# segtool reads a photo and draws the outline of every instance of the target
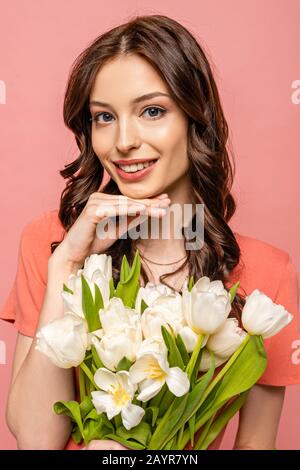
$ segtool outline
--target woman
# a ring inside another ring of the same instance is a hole
[[[1,314],[2,318],[13,321],[19,330],[15,352],[12,379],[7,408],[7,422],[21,449],[55,449],[76,448],[69,440],[71,428],[69,419],[52,413],[52,404],[58,400],[73,400],[76,392],[71,370],[59,369],[35,349],[35,332],[51,320],[62,315],[63,309],[60,293],[63,282],[81,267],[86,257],[93,253],[106,253],[112,256],[115,281],[118,279],[123,254],[131,261],[137,247],[142,255],[141,282],[162,282],[179,291],[187,276],[198,278],[205,274],[212,279],[219,279],[229,286],[236,280],[241,280],[241,285],[232,307],[232,314],[239,318],[245,296],[257,287],[294,315],[294,321],[277,336],[265,342],[268,358],[268,367],[261,379],[253,388],[240,413],[240,420],[234,449],[270,449],[274,447],[286,385],[300,382],[300,370],[291,360],[291,346],[297,335],[297,274],[288,253],[261,241],[232,232],[228,224],[235,211],[235,202],[230,192],[234,172],[227,152],[228,129],[211,69],[203,50],[193,36],[180,24],[165,16],[153,15],[138,17],[101,35],[76,60],[69,78],[64,101],[64,120],[75,136],[81,154],[60,173],[69,181],[62,195],[59,211],[48,211],[27,225],[22,233],[17,276],[12,290]],[[162,235],[162,220],[174,204],[204,204],[204,245],[196,250],[186,250],[185,237],[164,239]],[[134,239],[121,237],[126,231],[125,223],[140,224],[139,213],[152,224],[159,223],[159,238]],[[96,225],[117,214],[119,233],[115,238],[97,238]],[[120,444],[107,441],[93,441],[86,449],[123,448]],[[156,162],[147,168],[134,166],[138,160]],[[102,186],[104,170],[111,176],[107,185]]]

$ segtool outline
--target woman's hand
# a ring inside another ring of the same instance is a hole
[[[128,448],[123,446],[117,442],[112,440],[91,440],[89,444],[81,449],[82,450],[128,450]]]
[[[170,200],[165,193],[155,198],[141,199],[134,199],[121,195],[111,195],[99,192],[95,192],[90,195],[86,205],[66,235],[64,239],[56,249],[51,257],[70,264],[80,267],[82,266],[86,257],[94,253],[103,253],[119,238],[128,230],[128,226],[134,227],[134,220],[136,220],[136,225],[140,224],[138,211],[142,215],[157,217],[164,215],[164,209],[169,205]],[[117,216],[115,215],[127,215],[127,217],[122,217],[120,222],[116,227],[116,237],[102,238],[97,238],[96,231],[97,224],[107,217]]]

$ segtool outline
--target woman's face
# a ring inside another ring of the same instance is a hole
[[[152,197],[164,192],[173,193],[185,181],[189,164],[187,154],[187,141],[188,119],[184,113],[169,95],[168,89],[164,81],[150,64],[138,55],[131,55],[111,60],[104,65],[97,74],[93,88],[90,95],[90,109],[92,117],[92,144],[94,151],[109,174],[117,184],[122,194],[132,198],[141,198]],[[139,166],[128,167],[134,160],[156,160],[156,164],[147,168]],[[169,96],[160,96],[140,98],[151,93],[163,93]],[[115,164],[122,159],[123,170]]]

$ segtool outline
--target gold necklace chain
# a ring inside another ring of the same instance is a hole
[[[186,255],[180,259],[176,261],[169,263],[159,263],[149,259],[142,254],[140,250],[139,250],[141,254],[141,256],[144,260],[148,261],[153,264],[162,266],[166,266],[175,264],[179,262],[180,261],[181,261],[187,257],[187,255]]]
[[[152,271],[149,266],[147,262],[146,263],[147,258],[141,256],[141,257],[144,261],[149,270],[150,273],[153,274]],[[177,287],[178,280],[180,280],[180,276],[175,283],[173,287],[174,290],[176,290],[176,285]],[[184,282],[188,277],[189,276],[185,276],[182,282],[181,287],[182,288]],[[155,264],[159,264],[160,263],[153,263]],[[175,264],[173,263],[168,263],[171,264]],[[165,264],[160,264],[162,265],[163,265]],[[182,259],[184,259],[183,257]],[[184,272],[183,270],[182,272]]]

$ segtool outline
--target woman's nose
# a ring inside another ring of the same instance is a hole
[[[132,120],[128,119],[124,119],[122,122],[120,121],[117,139],[116,145],[117,149],[121,152],[127,152],[130,148],[134,147],[135,148],[140,146],[140,136],[136,125]]]

